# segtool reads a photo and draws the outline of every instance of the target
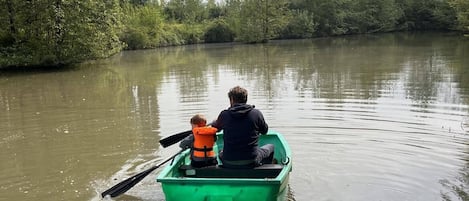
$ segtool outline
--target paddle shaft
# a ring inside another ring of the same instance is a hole
[[[108,195],[112,197],[116,197],[124,193],[134,186],[149,174],[153,171],[161,166],[171,160],[179,154],[185,150],[183,149],[177,153],[170,157],[166,159],[162,162],[157,165],[150,168],[144,171],[125,180],[115,185],[109,189],[100,194],[103,198]]]
[[[179,142],[188,136],[192,134],[192,130],[188,130],[188,131],[181,132],[167,137],[160,140],[159,143],[165,148],[174,144],[175,144]],[[213,122],[209,124],[207,125],[212,125]]]
[[[177,143],[184,139],[186,137],[192,134],[192,130],[187,130],[189,131],[186,131],[169,136],[160,140],[159,143],[165,148],[172,145]]]

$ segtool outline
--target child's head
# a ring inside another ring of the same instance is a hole
[[[205,116],[201,115],[202,114],[198,114],[194,115],[191,119],[190,122],[193,128],[194,127],[202,127],[206,125],[206,120]]]

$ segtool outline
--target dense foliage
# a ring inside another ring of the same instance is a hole
[[[458,20],[457,19],[458,28],[466,33],[469,33],[469,1],[467,0],[450,0],[450,4],[455,10],[456,15]]]
[[[121,50],[122,44],[118,36],[121,30],[121,8],[117,0],[99,1],[83,1],[77,0],[73,1],[51,0],[23,1],[25,0],[2,0],[0,8],[0,24],[2,28],[0,31],[0,66],[56,65],[78,62],[88,59],[104,57],[108,56]]]
[[[415,30],[457,30],[469,33],[469,1],[465,0],[218,0],[165,0],[106,0],[102,1],[82,0],[0,0],[0,37],[0,66],[30,66],[41,65],[52,66],[69,64],[91,59],[106,57],[124,49],[138,49],[206,42],[228,42],[237,41],[250,43],[265,42],[272,39],[291,38],[307,38],[321,36]]]

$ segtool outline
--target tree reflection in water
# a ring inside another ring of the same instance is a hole
[[[465,167],[461,170],[460,174],[456,179],[458,184],[454,184],[454,183],[445,179],[446,180],[441,180],[440,182],[443,186],[449,190],[449,192],[443,193],[442,191],[441,195],[443,200],[446,201],[457,201],[451,197],[456,196],[457,200],[460,201],[468,201],[469,199],[469,159],[465,159],[468,162]]]

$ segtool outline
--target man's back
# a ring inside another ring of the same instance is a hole
[[[224,132],[224,151],[223,156],[225,160],[235,161],[238,160],[253,160],[255,157],[255,150],[258,145],[258,134],[266,134],[268,130],[268,126],[264,119],[262,113],[251,105],[245,104],[236,104],[228,109],[221,112],[217,121],[213,126]]]

